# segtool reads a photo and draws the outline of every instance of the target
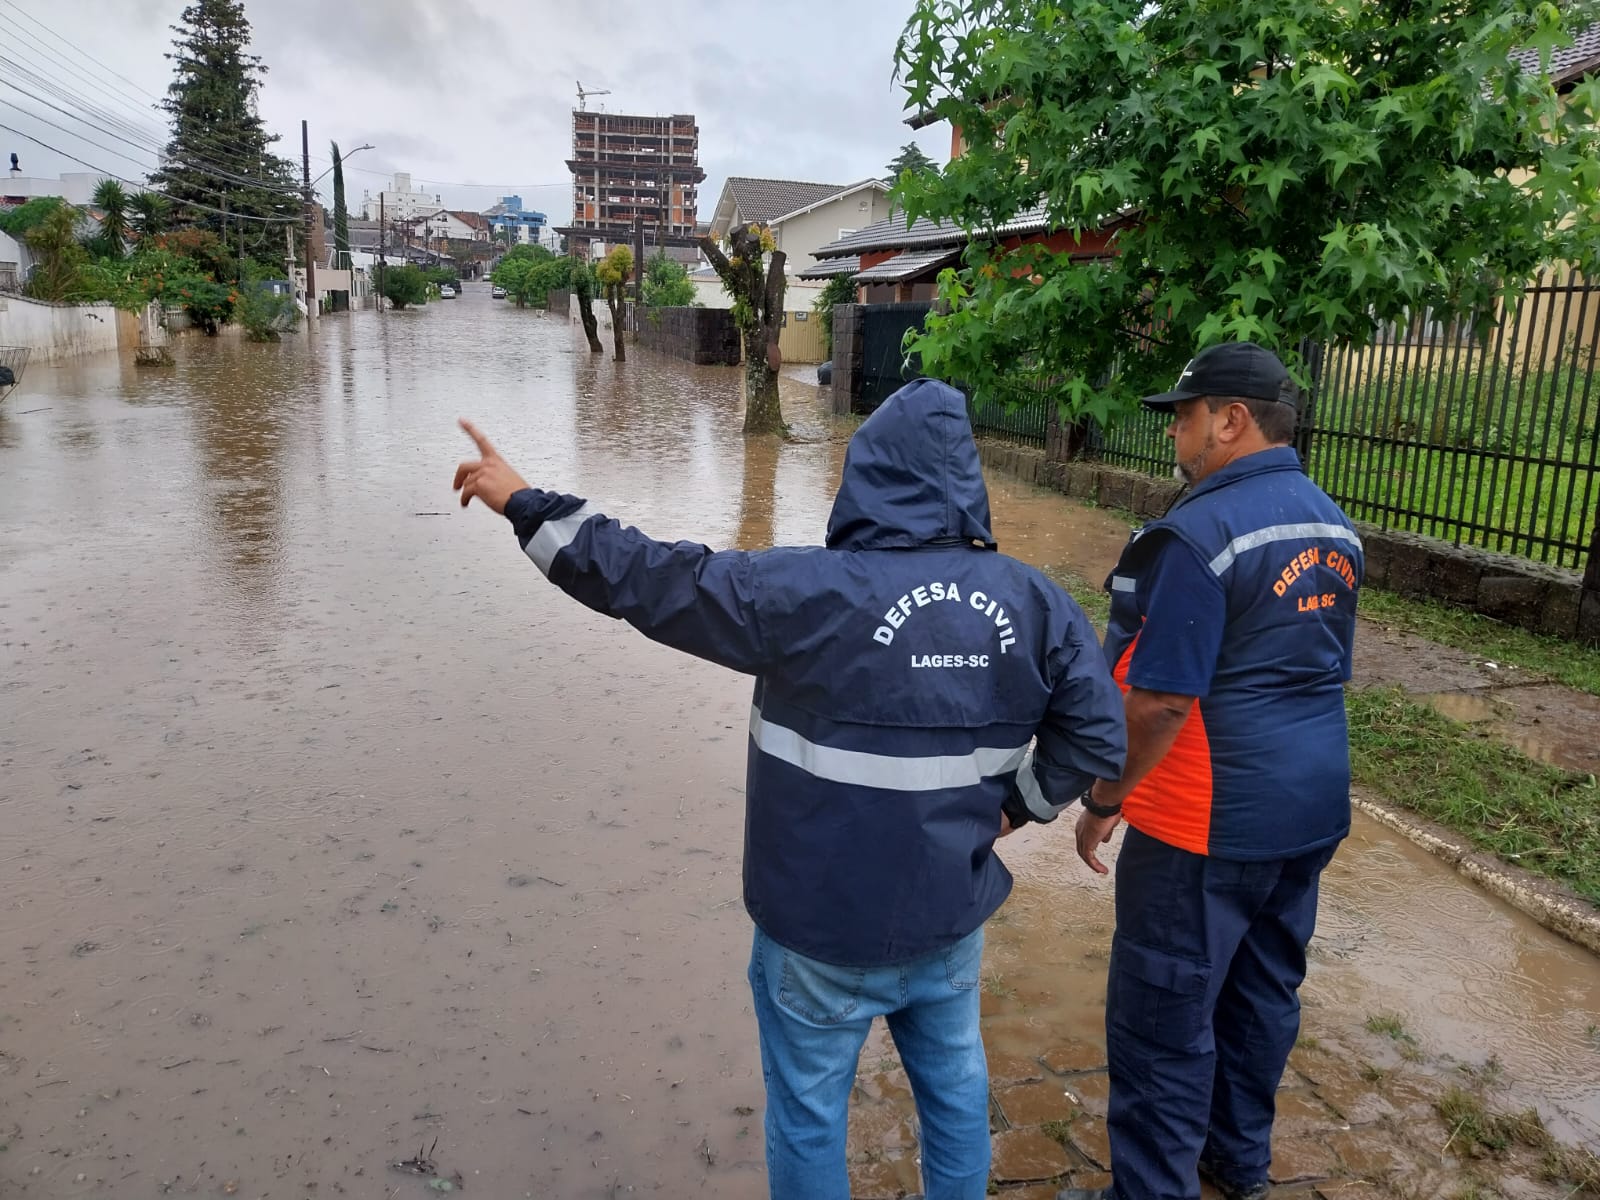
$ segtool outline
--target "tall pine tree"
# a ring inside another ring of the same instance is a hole
[[[172,200],[177,220],[218,233],[237,251],[242,231],[244,254],[265,263],[282,263],[286,252],[285,221],[298,219],[302,209],[291,163],[271,152],[277,137],[266,130],[256,110],[256,96],[267,67],[248,50],[251,30],[241,0],[195,0],[182,12],[170,58],[176,73],[163,103],[173,127],[163,167],[152,179]]]

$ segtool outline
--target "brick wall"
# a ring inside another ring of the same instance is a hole
[[[739,335],[730,310],[692,307],[674,307],[649,310],[642,314],[638,324],[637,344],[700,365],[736,365],[742,360]]]

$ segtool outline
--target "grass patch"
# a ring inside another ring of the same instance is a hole
[[[1368,1032],[1387,1036],[1395,1040],[1414,1040],[1404,1027],[1403,1020],[1398,1014],[1373,1014],[1366,1019],[1365,1026]]]
[[[1513,627],[1480,614],[1428,600],[1414,600],[1376,589],[1362,589],[1358,602],[1358,614],[1388,628],[1414,634],[1503,665],[1510,664],[1586,693],[1600,696],[1600,647],[1591,647]]]
[[[1488,1109],[1482,1097],[1458,1086],[1452,1086],[1436,1101],[1436,1110],[1451,1134],[1444,1148],[1468,1156],[1484,1151],[1496,1155],[1504,1153],[1511,1144],[1511,1138]]]
[[[1102,636],[1108,620],[1110,608],[1110,597],[1102,588],[1092,583],[1086,578],[1066,568],[1044,568],[1043,573],[1069,593],[1082,609]]]
[[[983,978],[983,990],[990,995],[1000,998],[1013,998],[1016,994],[1015,989],[1005,984],[1002,975],[992,972]]]
[[[1070,1121],[1057,1119],[1044,1122],[1039,1128],[1042,1133],[1063,1146],[1067,1146],[1069,1142],[1071,1129]]]
[[[1538,763],[1513,749],[1480,737],[1428,706],[1411,701],[1397,688],[1347,691],[1353,779],[1360,788],[1388,802],[1419,813],[1467,836],[1475,846],[1563,883],[1594,904],[1600,905],[1600,794],[1594,778]]]

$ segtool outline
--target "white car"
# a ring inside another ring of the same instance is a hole
[[[492,286],[491,291],[491,299],[505,299],[507,294],[506,289],[502,286],[497,284]]]
[[[457,291],[453,286],[446,284],[441,286],[440,291],[440,295],[442,299],[457,298]]]

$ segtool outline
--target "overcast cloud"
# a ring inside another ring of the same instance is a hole
[[[245,0],[256,51],[269,68],[259,103],[264,120],[282,139],[279,151],[300,161],[299,121],[309,120],[313,176],[325,169],[330,139],[345,148],[373,144],[347,166],[348,204],[358,211],[363,190],[378,192],[394,171],[405,171],[452,207],[481,210],[509,191],[562,225],[570,218],[570,118],[577,82],[611,91],[588,104],[631,113],[693,112],[701,129],[701,219],[707,219],[728,174],[845,183],[880,174],[902,144],[914,140],[937,162],[948,156],[947,126],[914,133],[903,124],[903,92],[892,81],[892,54],[912,0],[745,0],[535,0],[517,5],[478,0]],[[59,79],[81,96],[165,139],[165,124],[151,106],[170,80],[167,52],[183,0],[0,0],[0,51]],[[114,174],[137,178],[154,157],[43,106],[41,98],[78,113],[79,107],[23,84],[32,97],[0,85],[0,120]],[[0,148],[20,154],[24,175],[51,176],[85,167],[1,129]],[[110,96],[66,72],[64,60],[93,75]],[[75,130],[79,137],[41,123],[41,118]],[[126,82],[83,58],[92,55]],[[29,19],[65,38],[71,50]]]

